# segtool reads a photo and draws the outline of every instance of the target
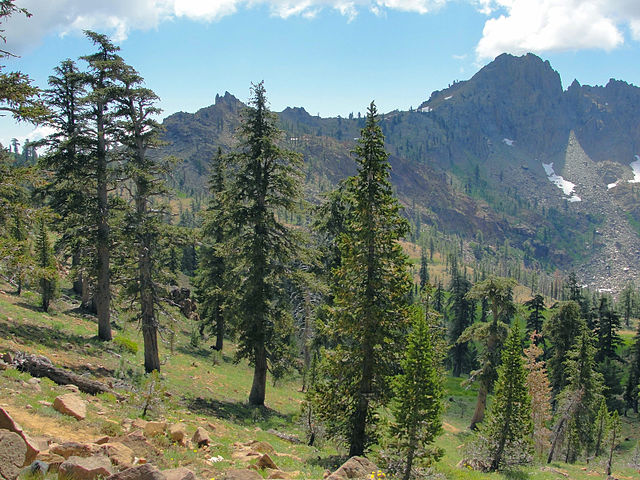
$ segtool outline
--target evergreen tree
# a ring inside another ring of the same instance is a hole
[[[340,238],[341,265],[334,270],[334,305],[328,330],[336,347],[328,352],[323,365],[324,379],[317,384],[313,397],[319,417],[326,421],[330,435],[345,437],[350,446],[349,455],[361,455],[375,439],[376,409],[389,400],[388,378],[397,362],[403,331],[407,322],[406,302],[410,284],[405,257],[398,242],[408,231],[407,222],[399,216],[400,203],[394,198],[389,178],[388,154],[384,151],[384,137],[378,124],[376,107],[372,101],[369,108],[364,129],[354,151],[359,172],[347,183],[353,205],[347,230]],[[387,345],[396,345],[392,350]]]
[[[401,373],[395,377],[393,383],[394,399],[390,407],[395,418],[390,431],[396,447],[406,460],[404,467],[403,480],[410,480],[413,462],[416,458],[425,463],[433,459],[425,449],[434,442],[436,437],[442,430],[443,397],[444,393],[442,361],[444,354],[443,340],[438,338],[438,332],[432,325],[434,319],[427,304],[426,312],[422,307],[414,306],[411,313],[412,321],[412,329],[407,338],[407,347],[401,363]]]
[[[441,280],[438,280],[438,284],[434,293],[433,302],[433,309],[439,313],[443,313],[444,309],[445,299],[445,292]]]
[[[530,313],[527,319],[527,332],[530,333],[535,332],[542,333],[544,318],[545,305],[544,304],[544,299],[541,294],[536,294],[532,299],[524,303],[524,306],[528,309]],[[536,337],[536,341],[539,341],[541,337]]]
[[[546,450],[550,447],[550,442],[551,432],[547,426],[552,417],[551,414],[551,389],[544,361],[538,359],[544,354],[542,348],[537,344],[540,334],[536,333],[530,333],[530,346],[524,350],[526,360],[527,378],[527,386],[531,401],[534,448],[537,455],[541,457]]]
[[[576,273],[571,271],[564,286],[565,294],[566,300],[575,302],[581,304],[583,297],[580,286],[578,285]]]
[[[208,207],[204,215],[204,221],[202,229],[202,244],[199,250],[199,262],[194,281],[199,307],[201,325],[200,329],[201,335],[206,329],[216,335],[215,350],[222,351],[225,332],[225,319],[223,309],[225,298],[225,263],[224,252],[227,227],[226,210],[223,200],[225,186],[224,169],[224,159],[220,147],[217,154],[212,160],[210,168],[209,190],[210,194]]]
[[[634,313],[637,307],[637,296],[633,284],[629,283],[625,287],[620,294],[620,305],[626,328],[630,327],[630,318]]]
[[[469,299],[479,300],[487,299],[492,317],[490,322],[484,323],[476,323],[467,328],[459,338],[458,342],[474,340],[480,344],[480,351],[478,359],[480,365],[479,369],[471,373],[470,380],[478,380],[479,386],[476,407],[471,421],[470,428],[475,429],[478,423],[483,420],[486,406],[487,395],[492,389],[497,376],[497,368],[499,364],[502,345],[507,336],[508,330],[508,323],[515,311],[515,307],[512,297],[512,289],[517,283],[512,279],[490,276],[485,280],[474,285],[467,295]]]
[[[495,471],[511,465],[523,464],[529,461],[533,452],[533,424],[531,410],[531,399],[528,393],[527,382],[527,374],[524,363],[519,326],[516,321],[504,344],[501,364],[498,368],[498,377],[495,388],[495,396],[485,423],[481,426],[478,435],[478,440],[486,450],[488,470]]]
[[[548,361],[548,365],[550,370],[550,379],[552,388],[556,396],[567,384],[566,369],[564,364],[568,353],[581,333],[586,327],[585,323],[580,314],[580,309],[578,304],[574,301],[568,301],[560,304],[547,321],[544,327],[545,336],[548,340],[550,344],[550,357]]]
[[[25,74],[19,71],[9,72],[4,72],[4,65],[0,64],[0,112],[10,113],[17,121],[38,122],[48,113],[40,98],[40,92],[38,88],[32,85],[31,79]],[[16,13],[32,16],[26,9],[16,6],[14,0],[0,0],[0,25],[10,16]],[[13,55],[9,52],[0,48],[0,60]],[[3,34],[4,30],[0,30],[0,42],[6,42],[6,38]]]
[[[594,332],[597,336],[597,345],[596,362],[602,362],[605,358],[614,359],[619,358],[616,352],[617,347],[623,342],[618,333],[620,326],[620,319],[619,315],[613,308],[610,297],[603,296],[600,300],[597,318],[594,327]]]
[[[471,288],[471,282],[457,270],[453,274],[449,290],[450,294],[448,300],[449,333],[449,337],[452,347],[449,353],[453,369],[453,376],[458,377],[464,372],[469,372],[468,367],[470,363],[469,342],[458,342],[459,337],[474,321],[476,303],[465,296]]]
[[[614,411],[611,416],[610,421],[610,444],[609,455],[607,463],[605,472],[607,476],[611,476],[612,471],[613,453],[615,449],[619,443],[619,438],[621,431],[621,422],[617,411]]]
[[[144,363],[146,374],[160,369],[160,365],[157,334],[159,327],[157,305],[166,295],[162,295],[162,273],[158,250],[166,233],[162,220],[167,210],[156,200],[161,196],[166,196],[167,192],[164,179],[170,170],[168,161],[160,161],[148,151],[158,146],[160,126],[153,117],[161,111],[155,106],[158,96],[148,88],[142,87],[143,78],[131,67],[122,63],[117,79],[119,83],[112,93],[116,107],[115,114],[119,119],[116,139],[124,148],[122,152],[126,160],[125,175],[133,182],[132,205],[126,216],[128,244],[134,251],[132,264],[133,276],[126,286],[126,293],[140,304],[137,316],[141,322],[144,346]]]
[[[91,178],[95,183],[95,196],[96,204],[95,217],[89,220],[95,228],[96,274],[96,290],[94,296],[98,319],[98,336],[100,340],[111,340],[112,336],[110,321],[111,295],[111,258],[112,236],[110,221],[110,211],[109,192],[112,185],[111,163],[116,160],[106,155],[115,136],[116,126],[112,107],[119,74],[124,66],[121,57],[116,53],[119,49],[104,35],[89,31],[84,32],[98,49],[95,53],[80,58],[89,64],[86,78],[90,90],[86,98],[88,127],[91,134],[89,161],[85,166],[86,177]]]
[[[52,248],[47,229],[45,216],[41,214],[37,222],[37,235],[36,240],[37,262],[37,274],[41,296],[41,304],[42,308],[46,313],[49,309],[49,306],[54,297],[56,290],[57,270]]]
[[[595,355],[596,351],[587,328],[583,328],[572,349],[568,352],[565,362],[566,376],[568,383],[560,395],[560,402],[564,402],[573,397],[575,392],[580,392],[580,399],[577,403],[570,418],[566,446],[565,460],[574,463],[582,451],[590,452],[594,446],[595,422],[602,395],[602,377],[595,369]]]
[[[73,290],[82,296],[82,304],[84,308],[90,308],[91,304],[90,282],[95,276],[95,258],[96,230],[94,222],[87,220],[97,218],[97,202],[95,181],[89,170],[92,160],[90,155],[91,135],[88,129],[84,99],[87,93],[85,76],[72,60],[66,60],[54,69],[54,75],[50,76],[48,82],[50,87],[45,93],[46,103],[52,114],[48,120],[49,125],[56,131],[45,140],[49,152],[39,160],[39,166],[47,171],[49,182],[44,188],[51,209],[57,213],[56,220],[57,231],[61,234],[56,247],[72,259]]]
[[[264,406],[268,365],[287,353],[285,346],[289,344],[292,326],[286,303],[280,294],[291,263],[299,249],[300,240],[297,233],[285,225],[275,214],[281,211],[290,212],[296,209],[300,199],[301,163],[299,154],[280,148],[277,143],[281,131],[277,128],[277,117],[268,110],[264,86],[262,82],[252,87],[252,96],[238,132],[240,139],[239,149],[230,158],[233,175],[225,192],[225,206],[228,211],[230,228],[229,237],[229,259],[234,278],[230,290],[234,292],[229,305],[239,342],[237,354],[239,358],[247,358],[254,365],[254,375],[249,400],[251,406]]]
[[[429,282],[428,262],[426,254],[423,247],[421,251],[421,262],[420,266],[419,275],[420,289],[423,289]]]
[[[595,422],[595,441],[594,454],[597,458],[602,452],[602,448],[609,429],[609,412],[606,404],[605,397],[601,398]]]
[[[634,413],[638,414],[638,408],[640,388],[640,323],[638,327],[631,350],[631,356],[627,381],[624,394],[624,398],[627,408],[633,408]]]

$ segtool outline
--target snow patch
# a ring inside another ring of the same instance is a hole
[[[452,98],[453,96],[451,95],[443,98],[445,99],[443,100],[448,100]]]
[[[616,181],[616,182],[608,184],[607,187],[609,189],[611,189],[617,186],[619,182],[619,180]]]
[[[423,106],[425,107],[419,108],[419,110],[420,112],[427,113],[432,111],[433,110],[432,107],[428,106]]]
[[[640,183],[640,156],[636,155],[635,156],[636,160],[630,164],[634,174],[634,179],[627,181],[630,183]]]
[[[553,166],[553,162],[548,164],[542,163],[543,167],[548,178],[554,184],[563,191],[564,194],[570,198],[566,199],[570,202],[578,202],[582,199],[574,193],[575,184],[565,179],[561,176],[557,175],[554,171]]]
[[[514,142],[514,140],[507,138],[503,138],[503,142],[507,145],[509,146],[513,146]]]

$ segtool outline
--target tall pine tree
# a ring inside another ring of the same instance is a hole
[[[277,144],[281,133],[277,126],[277,117],[268,109],[265,89],[262,82],[252,86],[252,96],[238,132],[240,139],[239,149],[230,156],[233,174],[225,193],[225,206],[228,210],[230,228],[228,245],[229,259],[234,278],[232,286],[234,292],[229,306],[234,319],[234,326],[239,342],[237,356],[248,359],[254,367],[253,381],[249,397],[249,405],[264,406],[268,365],[287,353],[285,346],[289,343],[292,329],[292,320],[282,293],[282,289],[301,242],[297,233],[278,218],[277,212],[293,212],[299,205],[301,177],[301,160],[299,154],[282,148]]]
[[[394,196],[389,178],[390,167],[384,145],[384,136],[378,123],[376,106],[372,101],[368,110],[365,127],[354,151],[359,170],[347,185],[353,204],[346,231],[339,239],[341,263],[334,271],[334,306],[329,325],[336,348],[328,353],[323,365],[324,378],[316,385],[314,397],[318,415],[327,422],[330,433],[345,438],[349,445],[349,455],[362,455],[370,444],[376,441],[376,409],[387,402],[390,396],[389,377],[397,363],[403,334],[407,323],[407,298],[410,288],[406,259],[398,242],[408,232],[408,224],[399,214],[400,205]]]

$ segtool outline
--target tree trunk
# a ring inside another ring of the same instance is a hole
[[[110,229],[108,221],[108,193],[106,147],[104,127],[103,105],[99,102],[96,106],[97,116],[98,142],[96,155],[97,159],[96,175],[97,185],[98,219],[97,250],[97,289],[95,297],[98,319],[98,336],[100,340],[108,341],[112,339],[110,320]]]
[[[225,321],[223,315],[218,305],[216,329],[216,339],[215,350],[222,352],[223,347],[225,330]]]
[[[412,431],[410,435],[409,444],[409,449],[407,454],[407,458],[403,478],[403,480],[409,480],[411,475],[412,466],[415,454],[415,443],[416,445],[415,431]]]
[[[266,391],[267,361],[266,350],[263,342],[255,347],[254,351],[255,353],[255,362],[253,382],[249,397],[249,404],[252,406],[264,406],[264,403]]]
[[[155,318],[150,325],[147,318],[146,323],[144,317],[143,322],[142,329],[144,345],[145,369],[145,373],[150,373],[155,370],[160,371],[160,365],[158,352],[157,329],[155,325]]]
[[[477,424],[483,421],[486,407],[487,398],[488,390],[486,386],[484,381],[481,381],[479,387],[476,406],[471,422],[470,427],[471,430],[475,430],[477,428]]]
[[[362,370],[362,378],[360,384],[359,398],[354,415],[354,421],[352,427],[349,456],[363,456],[366,444],[366,424],[369,407],[369,398],[372,388],[372,373],[373,350],[369,342],[365,340]]]
[[[76,276],[72,284],[73,292],[78,295],[82,295],[83,291],[83,277],[82,273],[77,271],[77,269],[80,264],[80,255],[78,251],[75,251],[72,256],[72,270],[76,268]]]

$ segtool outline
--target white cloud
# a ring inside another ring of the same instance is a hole
[[[482,37],[476,47],[476,53],[479,59],[492,58],[503,52],[518,54],[529,52],[541,53],[553,51],[591,49],[602,49],[609,51],[622,45],[625,40],[623,30],[624,26],[628,26],[634,38],[640,41],[640,3],[636,0],[537,0],[478,0],[478,4],[487,14],[492,15],[485,24]]]
[[[107,0],[18,0],[18,6],[26,8],[34,15],[29,19],[17,14],[10,17],[4,26],[9,42],[7,46],[10,51],[20,53],[30,46],[39,43],[42,37],[49,34],[65,35],[87,29],[108,33],[115,42],[124,41],[132,30],[144,30],[155,28],[164,21],[179,18],[208,22],[212,22],[235,13],[240,9],[266,5],[274,16],[285,18],[296,16],[313,19],[323,9],[337,10],[351,22],[361,9],[373,11],[382,15],[386,9],[422,13],[431,12],[451,0]]]
[[[351,22],[362,11],[368,11],[380,16],[392,10],[425,14],[436,11],[453,0],[107,0],[17,0],[19,6],[25,7],[34,14],[29,20],[20,15],[13,15],[5,25],[9,50],[19,54],[48,34],[66,35],[90,29],[108,33],[117,42],[125,40],[131,31],[157,28],[162,22],[180,18],[206,22],[213,22],[244,9],[267,6],[272,15],[284,18],[296,16],[313,19],[323,10],[335,10]],[[464,0],[487,17],[482,36],[476,47],[477,59],[491,58],[503,52],[519,54],[531,51],[538,53],[563,50],[592,49],[612,50],[625,42],[625,34],[640,42],[640,0]]]

